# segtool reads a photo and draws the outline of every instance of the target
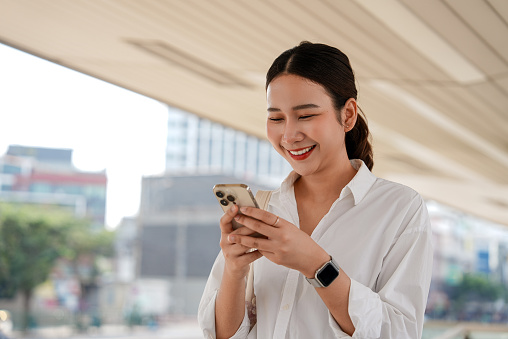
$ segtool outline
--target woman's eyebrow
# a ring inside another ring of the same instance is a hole
[[[308,104],[304,104],[295,106],[291,109],[294,111],[304,109],[314,108],[318,108],[321,106],[314,104],[310,103]],[[277,112],[282,111],[278,108],[269,107],[267,110],[269,112]]]
[[[321,107],[315,104],[310,103],[308,104],[298,105],[293,107],[294,112],[296,110],[312,108],[317,108]]]

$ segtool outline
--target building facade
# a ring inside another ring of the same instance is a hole
[[[164,175],[166,176],[148,177],[143,179],[140,211],[138,221],[136,280],[133,287],[137,294],[130,304],[139,308],[145,313],[195,314],[204,287],[214,261],[220,250],[219,244],[220,236],[219,220],[222,215],[222,210],[212,191],[214,185],[220,183],[238,183],[238,178],[222,175]],[[254,193],[259,189],[273,189],[253,182],[244,181]]]
[[[48,205],[57,205],[69,209],[78,217],[85,217],[90,219],[94,228],[103,228],[105,223],[107,180],[106,171],[96,172],[86,172],[77,170],[72,163],[72,149],[60,149],[11,145],[5,154],[0,159],[0,201]]]
[[[212,193],[213,185],[220,183],[243,183],[248,185],[254,193],[259,189],[274,189],[287,175],[291,169],[288,163],[274,150],[269,142],[196,116],[174,108],[169,108],[168,133],[166,152],[166,171],[164,175],[143,178],[141,200],[137,224],[136,261],[135,278],[132,282],[132,297],[127,303],[130,309],[138,309],[147,314],[195,314],[204,287],[211,268],[219,250],[220,231],[218,223],[223,211]]]
[[[166,169],[168,173],[190,173],[207,175],[212,174],[222,174],[256,182],[263,182],[269,185],[278,185],[292,169],[285,159],[275,151],[269,142],[222,125],[190,114],[175,108],[169,108],[168,131],[166,154]]]

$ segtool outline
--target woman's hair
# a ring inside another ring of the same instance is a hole
[[[351,98],[357,99],[357,92],[354,74],[347,56],[338,49],[324,44],[312,43],[305,41],[286,51],[277,57],[267,72],[266,81],[266,89],[274,78],[282,74],[293,74],[310,80],[324,87],[331,97],[337,112],[337,118],[340,124],[343,124],[340,113],[347,100]],[[346,148],[349,159],[362,159],[367,166],[371,170],[373,166],[373,158],[372,147],[369,140],[370,136],[366,120],[360,108],[357,121],[353,129],[346,133],[345,140]]]

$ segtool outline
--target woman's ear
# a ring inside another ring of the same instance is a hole
[[[344,105],[342,112],[342,117],[343,125],[345,132],[349,132],[352,128],[353,129],[356,123],[357,119],[357,103],[355,99],[353,98],[349,98]]]

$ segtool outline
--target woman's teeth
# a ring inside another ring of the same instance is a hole
[[[314,146],[310,146],[310,147],[297,151],[288,151],[293,155],[301,155],[306,153],[311,150],[311,149],[315,147]]]

